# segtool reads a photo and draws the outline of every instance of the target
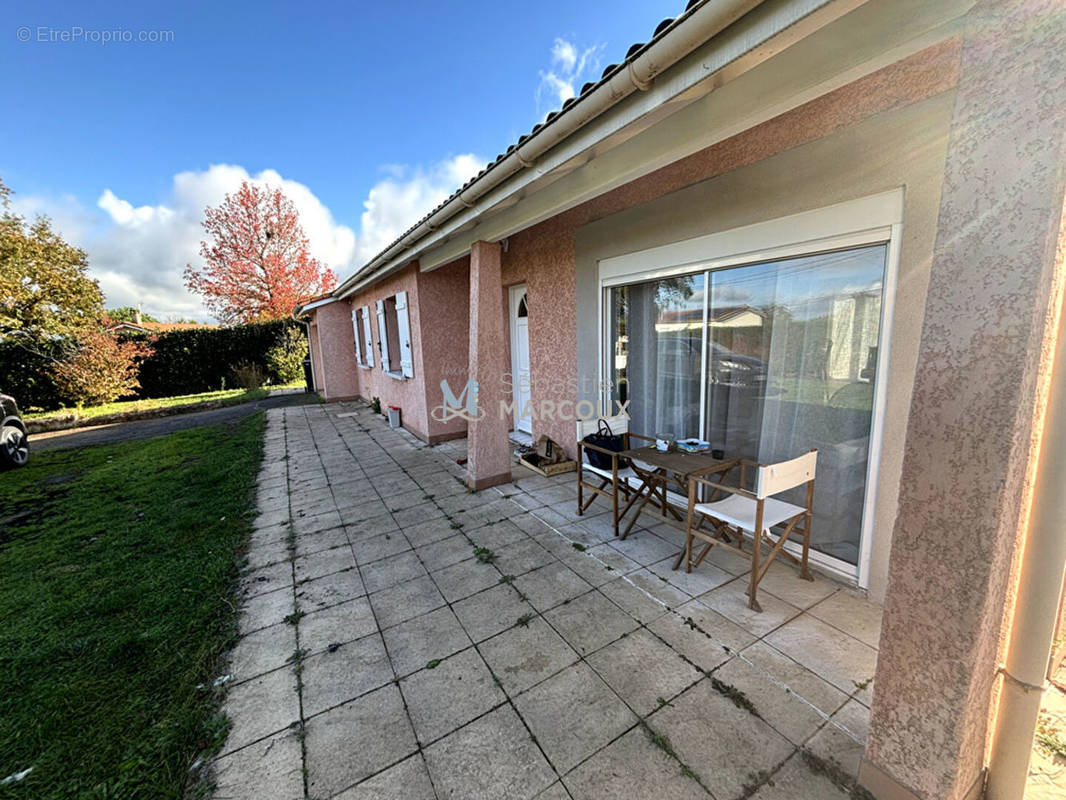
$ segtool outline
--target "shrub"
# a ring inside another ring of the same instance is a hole
[[[138,387],[138,361],[151,353],[150,348],[142,343],[119,340],[105,331],[99,330],[84,334],[77,342],[76,349],[71,356],[53,365],[50,372],[56,387],[63,398],[77,406],[105,404],[128,394]]]
[[[253,363],[244,362],[233,367],[233,372],[237,381],[238,385],[247,390],[254,390],[258,389],[265,383],[266,377],[262,368],[258,365]]]
[[[276,345],[266,352],[267,367],[280,383],[290,383],[299,379],[303,376],[303,362],[308,353],[308,344],[302,329],[295,327],[288,327],[281,334]]]

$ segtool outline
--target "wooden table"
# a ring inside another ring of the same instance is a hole
[[[689,477],[696,475],[717,475],[720,482],[731,469],[740,463],[740,458],[716,459],[709,452],[687,453],[682,451],[662,452],[652,445],[620,451],[619,456],[628,460],[642,482],[635,494],[642,498],[622,536],[623,540],[628,536],[643,507],[655,497],[665,516],[668,511],[680,520],[681,516],[671,507],[667,499],[667,485],[671,480],[682,486],[687,505]]]

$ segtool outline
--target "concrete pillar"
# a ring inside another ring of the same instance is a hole
[[[859,780],[880,799],[956,800],[980,796],[986,759],[990,716],[998,684],[1003,625],[1016,591],[1013,566],[1031,499],[1031,480],[1063,282],[1062,245],[1066,126],[1066,21],[1061,0],[985,0],[971,11],[964,40],[933,262],[907,436],[869,738]]]
[[[508,437],[510,419],[499,412],[501,400],[511,400],[504,390],[504,376],[511,372],[506,359],[508,327],[503,305],[500,246],[496,243],[476,242],[471,248],[470,269],[469,377],[477,385],[480,420],[468,423],[468,485],[477,490],[511,481],[511,458]]]

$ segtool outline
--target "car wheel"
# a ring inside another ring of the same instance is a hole
[[[29,445],[27,436],[21,429],[12,425],[2,427],[0,431],[0,462],[5,467],[11,468],[24,466],[28,462],[29,454]]]

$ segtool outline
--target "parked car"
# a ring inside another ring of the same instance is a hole
[[[10,468],[23,466],[28,462],[29,454],[29,445],[27,432],[18,410],[17,403],[13,397],[0,393],[0,468]]]

